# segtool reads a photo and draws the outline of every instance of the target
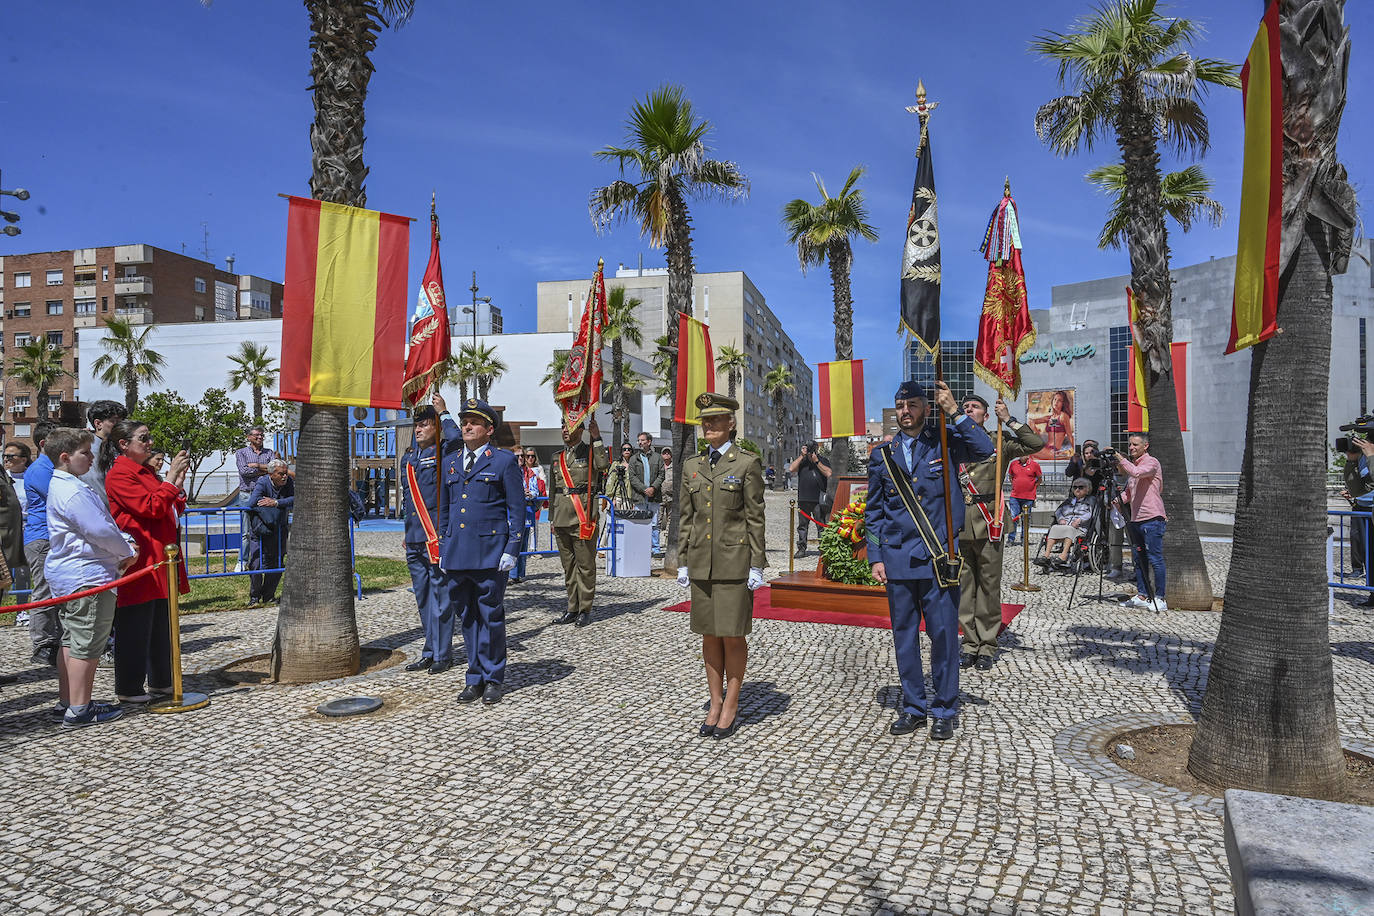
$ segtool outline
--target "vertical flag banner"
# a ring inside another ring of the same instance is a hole
[[[676,399],[674,407],[674,422],[700,425],[696,404],[697,395],[715,390],[715,365],[708,325],[683,313],[679,313],[677,375],[676,380]]]
[[[562,409],[564,429],[570,431],[580,425],[599,406],[603,372],[602,353],[605,327],[607,320],[607,306],[604,279],[604,262],[599,260],[584,307],[578,332],[568,356],[567,364],[556,384],[554,396]]]
[[[940,339],[940,316],[941,262],[939,239],[937,204],[928,129],[929,112],[936,106],[926,104],[923,84],[918,84],[917,105],[907,109],[920,117],[920,135],[917,166],[902,258],[901,283],[901,317],[899,330],[911,335],[929,352],[937,352]]]
[[[1226,350],[1229,354],[1269,339],[1276,333],[1282,221],[1283,105],[1278,0],[1270,3],[1241,73],[1245,116],[1244,159],[1231,333]]]
[[[1149,432],[1148,410],[1149,406],[1145,356],[1139,344],[1139,337],[1137,333],[1138,311],[1132,288],[1126,288],[1128,312],[1128,322],[1134,343],[1130,348],[1130,360],[1128,394],[1128,428],[1134,431]]]
[[[428,394],[437,374],[451,355],[450,330],[443,285],[439,246],[440,239],[437,216],[432,202],[431,215],[431,253],[422,281],[411,330],[402,386],[402,398],[407,407],[413,407]]]
[[[280,383],[280,399],[324,405],[401,409],[395,380],[404,370],[409,218],[310,199],[290,197],[283,308]]]
[[[866,431],[864,396],[863,361],[858,360],[823,362],[818,364],[818,390],[820,401],[820,436],[824,439],[864,435]]]
[[[974,372],[1004,397],[1017,397],[1021,386],[1019,357],[1034,344],[1036,334],[1029,311],[1018,216],[1008,181],[1002,198],[990,218],[981,249],[988,262],[988,274],[974,357]]]

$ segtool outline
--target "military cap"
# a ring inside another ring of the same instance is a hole
[[[961,404],[971,401],[975,401],[979,403],[983,409],[985,411],[989,409],[989,405],[985,398],[976,394],[970,394],[962,399]]]
[[[914,381],[909,380],[901,383],[898,388],[894,396],[894,400],[908,400],[918,398],[924,400],[928,399],[926,393],[920,385]]]
[[[436,409],[431,405],[425,405],[416,409],[413,413],[412,419],[415,424],[426,421],[437,421],[438,415]]]
[[[497,412],[484,400],[477,398],[469,398],[464,402],[459,414],[460,418],[469,415],[479,417],[494,427],[499,423]]]
[[[732,415],[740,408],[737,400],[725,394],[710,392],[704,392],[697,397],[695,403],[698,409],[698,416],[703,418],[708,416],[727,415]]]

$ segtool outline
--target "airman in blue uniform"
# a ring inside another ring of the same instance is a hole
[[[404,540],[406,560],[411,577],[424,639],[421,657],[405,667],[409,672],[428,669],[431,674],[441,674],[452,666],[452,613],[446,614],[447,626],[440,640],[441,606],[448,601],[437,557],[439,518],[438,487],[439,449],[447,455],[462,447],[461,432],[449,414],[442,396],[436,393],[433,398],[434,406],[423,406],[414,412],[415,447],[408,449],[402,460],[401,489],[405,522]]]
[[[460,702],[469,703],[480,699],[489,706],[501,700],[507,651],[503,600],[508,571],[513,569],[524,538],[525,499],[522,473],[512,453],[492,446],[490,439],[497,422],[496,412],[484,400],[473,398],[466,400],[459,414],[463,446],[445,454],[442,470],[445,502],[440,549],[448,606],[441,609],[438,639],[442,642],[444,625],[451,634],[454,616],[460,616],[468,665]]]
[[[936,402],[948,418],[949,461],[942,459],[939,427],[926,421],[931,408],[923,391],[913,382],[903,382],[894,397],[900,431],[893,440],[874,449],[869,466],[865,517],[869,556],[874,577],[886,585],[898,668],[902,689],[902,713],[889,729],[893,735],[906,735],[931,722],[931,740],[952,738],[958,709],[959,667],[957,544],[950,565],[939,571],[936,567],[947,560],[949,530],[963,527],[964,507],[955,475],[958,464],[980,462],[993,454],[994,446],[984,430],[962,413],[945,383],[936,382]],[[936,697],[928,703],[920,654],[919,627],[923,617],[931,645],[932,672]],[[910,491],[929,524],[923,536],[890,468],[910,483]],[[945,516],[945,479],[950,480],[952,519]]]

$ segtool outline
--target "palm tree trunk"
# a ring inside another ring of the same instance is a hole
[[[253,406],[253,423],[260,424],[263,422],[262,417],[262,403],[263,399],[262,388],[260,385],[254,384],[252,388]]]
[[[613,422],[613,454],[619,457],[621,445],[628,438],[628,415],[624,379],[623,350],[621,339],[617,337],[612,343]]]
[[[271,665],[273,676],[285,682],[306,682],[352,675],[358,671],[360,655],[353,594],[348,532],[349,453],[347,408],[306,405],[302,408],[298,446],[296,496],[291,546],[288,552]],[[311,128],[312,167],[311,190],[316,199],[357,206],[365,206],[364,111],[368,85],[373,69],[369,59],[380,24],[370,0],[306,0],[311,29],[311,71],[315,118]]]
[[[853,312],[851,286],[852,249],[847,239],[831,242],[828,248],[827,255],[832,281],[833,316],[835,327],[835,360],[853,359]],[[831,461],[832,473],[827,484],[827,501],[833,505],[841,477],[849,473],[850,451],[850,439],[846,437],[831,438]]]
[[[738,373],[732,371],[728,373],[728,394],[732,399],[736,397],[738,380]]]
[[[1168,522],[1165,539],[1169,606],[1189,610],[1211,610],[1213,595],[1198,536],[1175,393],[1171,359],[1172,326],[1168,239],[1160,193],[1161,179],[1155,129],[1138,91],[1125,91],[1115,127],[1126,179],[1124,195],[1130,220],[1126,242],[1132,267],[1132,286],[1139,309],[1142,350],[1149,364],[1147,391],[1150,405],[1150,448],[1163,470],[1163,498]]]
[[[126,360],[123,375],[125,387],[125,403],[126,411],[129,415],[133,415],[137,404],[138,396],[138,383],[133,359],[130,355]]]
[[[692,314],[692,282],[694,270],[690,230],[690,218],[685,200],[675,189],[670,188],[667,195],[669,214],[666,236],[666,254],[669,277],[668,291],[669,345],[681,359],[678,336],[678,317],[679,313]],[[673,573],[678,567],[678,535],[679,531],[681,474],[673,474],[674,497],[669,508],[668,528],[662,543],[665,551],[664,568]],[[682,468],[694,444],[695,432],[690,424],[672,423],[672,436],[674,467]],[[678,392],[675,372],[670,374],[671,403],[675,405]]]
[[[37,390],[37,417],[40,422],[48,417],[49,388],[45,384]]]
[[[1311,231],[1311,217],[1308,231],[1282,284],[1278,321],[1284,332],[1253,348],[1248,431],[1236,512],[1235,537],[1221,623],[1210,668],[1202,713],[1189,756],[1188,771],[1215,785],[1331,799],[1343,792],[1345,768],[1336,721],[1326,595],[1326,421],[1332,298],[1325,231]]]

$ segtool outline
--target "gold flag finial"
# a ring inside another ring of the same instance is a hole
[[[924,104],[927,96],[927,93],[922,80],[918,78],[918,85],[916,93],[917,100],[919,104]]]
[[[1010,195],[1010,187],[1009,176],[1006,176],[1004,183],[1004,196],[1009,197]]]
[[[927,93],[922,80],[918,79],[918,84],[916,92],[916,98],[917,104],[913,106],[907,106],[906,111],[913,114],[917,114],[923,123],[938,106],[939,103],[927,102]]]

